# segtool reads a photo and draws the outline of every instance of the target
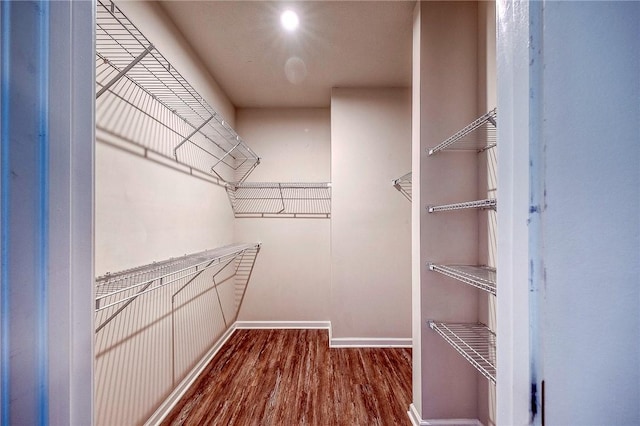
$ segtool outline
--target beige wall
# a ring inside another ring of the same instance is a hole
[[[142,265],[154,261],[233,243],[233,216],[224,189],[115,147],[121,146],[140,154],[140,150],[99,129],[97,133],[96,156],[96,230],[95,267],[97,275]],[[124,1],[117,4],[123,12],[194,87],[209,104],[231,122],[235,119],[234,107],[212,78],[159,5],[153,2]],[[98,125],[109,122],[112,115],[121,121],[127,118],[116,115],[121,112],[116,108],[105,108],[99,105],[96,112]],[[148,139],[157,138],[158,132],[132,132],[129,126],[120,130],[120,134],[135,135]],[[155,140],[136,141],[145,146],[156,144]]]
[[[238,241],[260,241],[262,245],[238,320],[267,321],[325,321],[329,319],[330,261],[330,219],[278,218],[265,219],[239,218],[234,221],[235,236]],[[331,149],[330,110],[325,109],[238,109],[236,130],[262,158],[260,165],[250,177],[248,181],[293,182],[330,182]]]
[[[97,275],[117,271],[232,243],[233,239],[233,215],[224,188],[134,155],[110,145],[104,144],[99,139],[96,145],[95,262]]]
[[[420,311],[414,314],[414,350],[414,372],[414,404],[422,419],[478,419],[485,425],[495,424],[495,387],[425,325],[428,320],[459,322],[481,322],[495,328],[495,297],[427,270],[426,262],[458,264],[482,264],[495,266],[497,230],[495,211],[469,211],[429,214],[424,209],[425,205],[496,197],[496,159],[495,148],[480,154],[473,152],[450,152],[428,157],[425,150],[435,145],[496,106],[495,2],[421,2],[418,6],[414,24],[414,70],[420,76],[414,76],[414,104],[414,113],[420,117],[420,124],[414,130],[414,179],[419,175],[420,189],[414,192],[414,224],[421,234],[414,250],[414,262],[418,263],[420,279],[414,279],[414,296],[421,300],[413,305]]]
[[[420,64],[420,147],[420,163],[413,166],[420,168],[420,281],[414,284],[420,287],[420,316],[416,316],[420,329],[421,358],[414,358],[414,364],[419,363],[421,389],[420,402],[422,419],[447,419],[478,418],[478,375],[474,368],[461,357],[426,325],[428,320],[456,322],[478,322],[478,291],[472,287],[452,281],[448,278],[427,270],[426,263],[475,264],[479,261],[479,236],[478,213],[473,211],[427,214],[425,205],[478,199],[478,155],[474,152],[441,153],[431,157],[427,156],[426,149],[436,145],[478,117],[478,6],[476,2],[422,2],[420,14],[420,48],[413,59]]]
[[[392,180],[411,170],[411,114],[410,89],[334,89],[332,93],[331,127],[332,157],[331,280],[331,319],[334,338],[409,338],[411,334],[411,225],[410,221],[411,209],[407,201],[392,185]]]
[[[100,275],[224,245],[234,242],[233,214],[224,188],[188,174],[188,169],[168,166],[157,156],[155,162],[143,157],[143,149],[100,129],[101,125],[119,120],[115,127],[121,134],[142,139],[133,141],[143,146],[157,146],[168,133],[158,132],[146,122],[142,125],[115,105],[108,106],[107,95],[98,101],[97,112],[95,183],[95,271]],[[227,319],[234,317],[236,284],[232,279],[219,286],[220,301],[211,286],[213,270],[209,270],[192,283],[171,302],[171,297],[186,280],[181,280],[164,288],[139,297],[96,335],[96,425],[142,424],[224,332],[226,327],[220,307],[221,303]],[[234,120],[234,108],[184,42],[181,36],[156,3],[144,2],[119,2],[118,6],[210,104],[229,120]],[[108,318],[108,310],[97,314],[97,324]]]

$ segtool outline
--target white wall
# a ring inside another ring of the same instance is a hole
[[[539,322],[542,377],[545,381],[546,424],[604,424],[631,425],[640,423],[640,242],[640,2],[549,2],[542,10],[542,50],[537,58],[541,79],[531,85],[540,106],[539,149],[534,155],[540,174],[539,209],[541,213],[539,264],[543,269],[534,276],[540,289]]]
[[[0,9],[2,80],[0,115],[2,146],[0,206],[0,321],[2,330],[0,334],[0,424],[91,424],[93,412],[93,191],[94,45],[95,5],[91,2],[5,2]]]
[[[262,245],[238,320],[269,321],[325,321],[329,319],[330,262],[330,219],[280,218],[237,218],[234,223],[235,238],[239,241],[260,241]],[[237,113],[237,131],[262,158],[261,163],[248,180],[268,182],[330,182],[331,147],[330,110],[323,109],[239,109]]]
[[[411,209],[405,198],[392,186],[391,181],[411,170],[411,112],[410,89],[333,89],[332,94],[331,118],[332,164],[331,275],[331,319],[334,338],[410,338],[411,331]]]
[[[497,64],[499,119],[497,151],[501,161],[498,170],[498,180],[500,184],[498,191],[499,206],[497,214],[500,227],[497,243],[500,248],[497,257],[497,279],[500,286],[497,295],[497,321],[500,334],[497,347],[497,423],[519,425],[530,423],[530,379],[529,276],[529,227],[536,225],[530,221],[529,207],[530,197],[529,107],[530,99],[530,54],[537,45],[530,46],[529,19],[534,19],[533,27],[538,25],[534,17],[529,15],[529,7],[537,4],[524,0],[511,2],[499,2],[497,6]]]
[[[412,175],[411,237],[412,309],[412,402],[409,413],[416,418],[412,420],[419,423],[421,419],[422,407],[422,334],[422,315],[421,308],[422,292],[421,283],[422,279],[421,232],[421,219],[423,212],[421,190],[421,175],[420,170],[421,158],[425,154],[420,142],[421,116],[421,45],[422,31],[421,2],[416,2],[413,15],[412,54],[412,127],[411,131]]]
[[[501,197],[500,226],[509,225],[509,234],[500,233],[499,273],[512,284],[501,296],[498,324],[509,328],[499,353],[499,378],[504,384],[498,393],[500,423],[517,424],[529,423],[528,386],[532,381],[538,385],[538,411],[532,423],[541,424],[541,381],[545,382],[545,424],[639,424],[638,396],[640,392],[640,250],[640,122],[640,5],[636,2],[513,2],[498,5],[499,105],[507,114],[501,116],[500,157],[512,160],[500,167]]]

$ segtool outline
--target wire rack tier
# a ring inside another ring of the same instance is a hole
[[[395,188],[410,201],[412,200],[412,172],[410,172],[392,181]]]
[[[445,150],[474,150],[480,152],[496,146],[497,109],[494,109],[473,121],[465,127],[436,146],[428,149],[428,154],[432,155]]]
[[[494,384],[496,383],[496,335],[486,325],[479,323],[474,324],[468,323],[449,323],[430,321],[428,323],[429,327],[437,333],[480,372],[484,376]]]
[[[280,183],[268,182],[250,183],[228,184],[227,191],[234,213],[235,217],[257,217],[324,218],[329,218],[331,211],[331,183]]]
[[[96,279],[96,289],[95,308],[96,312],[131,301],[143,294],[154,291],[231,260],[248,251],[260,249],[260,243],[251,244],[236,244],[186,255],[115,273],[109,273]]]
[[[496,269],[486,266],[462,265],[445,265],[430,263],[428,266],[431,271],[434,271],[485,291],[496,296]]]
[[[233,129],[197,92],[122,12],[113,2],[98,0],[96,18],[96,116],[98,128],[129,142],[156,153],[191,168],[214,176],[223,182],[244,180],[259,162],[259,158],[236,133]]]
[[[429,213],[458,210],[467,209],[496,209],[497,204],[496,199],[485,199],[481,200],[478,200],[456,203],[442,205],[430,206],[427,207]]]

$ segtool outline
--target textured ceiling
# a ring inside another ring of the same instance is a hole
[[[413,1],[393,1],[309,1],[287,2],[256,1],[170,1],[161,3],[163,8],[174,22],[236,107],[329,107],[331,87],[409,87],[411,83],[412,19]],[[280,13],[286,9],[293,9],[300,17],[300,27],[293,33],[286,32],[280,25]]]

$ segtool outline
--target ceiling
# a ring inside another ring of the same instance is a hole
[[[329,107],[331,87],[407,87],[411,86],[412,17],[414,1],[397,0],[392,1],[164,1],[161,5],[236,107]],[[286,9],[296,10],[300,18],[300,26],[295,32],[287,32],[280,26],[280,13]]]

